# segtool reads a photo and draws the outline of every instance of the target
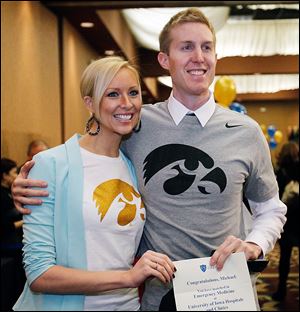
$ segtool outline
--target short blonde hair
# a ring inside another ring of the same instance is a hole
[[[216,42],[216,38],[215,31],[213,26],[207,18],[199,9],[195,8],[191,8],[181,11],[174,15],[164,27],[159,36],[160,51],[165,53],[168,54],[171,41],[170,31],[176,26],[180,24],[189,23],[193,22],[194,23],[199,23],[207,25],[211,32],[212,32],[213,38],[213,43],[215,48]]]
[[[92,98],[94,105],[98,105],[102,98],[105,91],[109,85],[112,80],[121,68],[127,68],[133,71],[136,77],[140,88],[140,77],[138,72],[136,68],[131,64],[129,62],[118,56],[109,56],[94,61],[85,69],[83,73],[81,78],[80,87],[81,97],[89,96]]]

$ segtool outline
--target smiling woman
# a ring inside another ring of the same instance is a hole
[[[87,124],[87,133],[83,136],[75,134],[63,144],[34,156],[35,165],[29,175],[31,179],[47,181],[49,197],[40,207],[30,206],[32,213],[24,216],[24,260],[27,279],[25,289],[15,305],[14,310],[116,310],[139,310],[139,299],[137,287],[148,277],[156,277],[163,283],[170,282],[173,276],[174,266],[169,258],[162,253],[148,251],[133,266],[133,262],[142,234],[146,216],[145,208],[138,190],[135,172],[130,161],[119,149],[122,137],[131,133],[138,122],[142,104],[140,82],[138,72],[129,62],[119,57],[107,57],[92,62],[83,72],[80,87],[81,95],[87,109],[92,115]]]

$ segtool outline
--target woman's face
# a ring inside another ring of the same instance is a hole
[[[138,122],[142,104],[142,100],[140,86],[136,76],[134,72],[127,68],[121,68],[113,79],[104,93],[99,108],[99,114],[101,127],[101,131],[106,132],[112,132],[121,135],[125,135],[131,132]]]

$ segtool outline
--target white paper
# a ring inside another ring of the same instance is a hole
[[[179,261],[175,261],[174,264],[177,270],[173,280],[173,284],[176,306],[178,311],[257,311],[253,290],[245,256],[243,252],[233,254],[226,260],[223,269],[217,272],[216,268],[209,265],[210,257],[185,260]]]

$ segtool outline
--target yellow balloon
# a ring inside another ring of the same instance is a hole
[[[261,129],[264,134],[268,133],[267,132],[267,128],[265,124],[260,124]]]
[[[281,131],[279,130],[277,130],[274,134],[274,138],[277,143],[280,143],[282,141],[283,135]]]
[[[268,143],[270,140],[270,138],[268,134],[266,133],[265,132],[265,137]]]
[[[214,88],[214,95],[217,102],[222,105],[226,107],[230,104],[232,103],[236,96],[236,87],[234,81],[228,76],[221,76],[216,82]]]

